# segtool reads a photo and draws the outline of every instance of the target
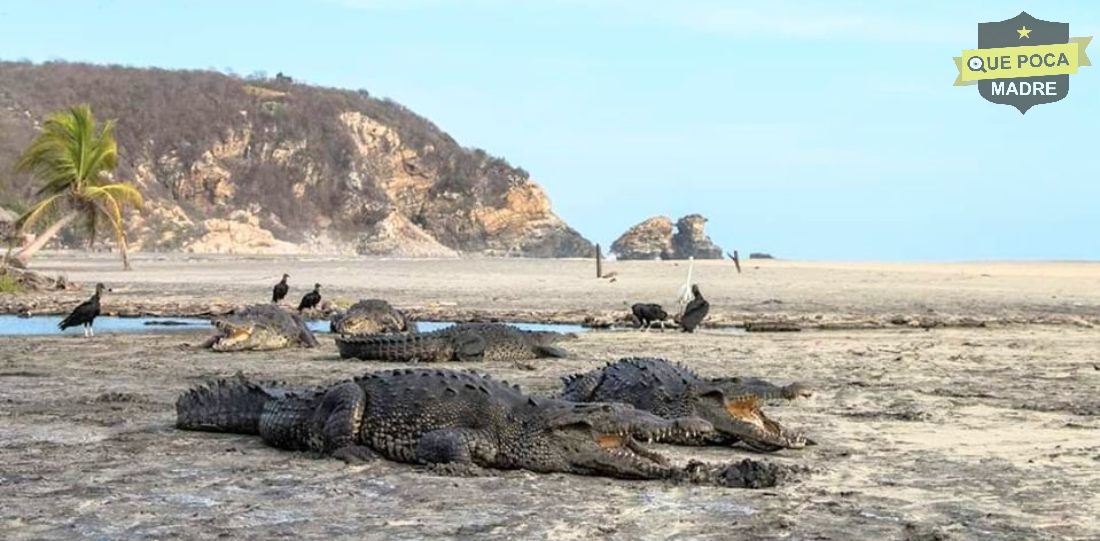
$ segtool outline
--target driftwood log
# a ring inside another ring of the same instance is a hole
[[[738,251],[735,249],[731,255],[728,251],[726,255],[734,262],[738,274],[742,273],[741,272],[741,268]]]
[[[756,322],[745,322],[745,330],[748,332],[797,332],[801,331],[801,326],[795,322],[777,321],[758,321]]]

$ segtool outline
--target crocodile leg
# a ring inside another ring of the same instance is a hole
[[[313,433],[319,435],[320,441],[311,442],[315,449],[350,462],[360,462],[376,458],[375,453],[365,446],[360,444],[360,434],[366,401],[366,397],[362,388],[354,382],[347,382],[333,387],[326,392],[314,413],[312,421],[314,428]]]
[[[418,462],[428,465],[432,471],[445,475],[464,476],[480,476],[488,474],[481,465],[492,466],[497,452],[496,446],[487,441],[480,432],[471,429],[455,428],[447,428],[424,433],[418,440],[416,451],[416,458]]]
[[[486,339],[481,335],[474,333],[459,333],[451,339],[454,350],[454,360],[465,362],[480,361],[484,355],[487,345]]]

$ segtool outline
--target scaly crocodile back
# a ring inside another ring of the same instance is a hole
[[[547,357],[566,357],[565,350],[544,342],[551,341],[547,333],[529,333],[506,324],[496,323],[464,323],[427,333],[345,336],[336,337],[336,342],[342,358],[405,362],[445,362],[459,360],[504,361],[519,361]]]
[[[367,399],[363,420],[362,435],[371,448],[394,460],[409,462],[415,461],[415,442],[426,432],[448,428],[462,428],[492,432],[503,439],[522,430],[517,414],[521,417],[524,408],[536,409],[534,400],[523,394],[519,388],[478,373],[431,369],[401,369],[370,373],[355,380],[364,389]]]
[[[554,337],[563,335],[555,333],[524,331],[510,325],[498,323],[470,323],[455,326],[455,333],[472,333],[484,339],[485,343],[482,360],[511,362],[529,360],[548,357],[567,357],[565,350],[549,343]]]
[[[450,341],[450,328],[426,333],[337,336],[336,342],[341,358],[398,362],[449,362],[454,353]]]
[[[694,410],[688,397],[692,387],[702,381],[696,374],[684,366],[656,358],[624,358],[599,369],[580,374],[563,377],[564,388],[561,397],[566,400],[586,402],[622,402],[667,418],[694,414]]]

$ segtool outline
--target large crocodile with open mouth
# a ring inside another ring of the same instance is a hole
[[[553,332],[525,331],[503,323],[464,323],[426,333],[390,334],[336,337],[336,343],[342,358],[403,362],[499,361],[517,362],[547,357],[567,357],[567,352],[554,343],[575,337],[575,335]]]
[[[726,465],[706,465],[696,462],[678,468],[657,452],[645,448],[635,437],[655,438],[712,432],[713,426],[697,418],[664,419],[623,404],[579,403],[529,396],[515,386],[476,373],[434,369],[400,369],[372,373],[320,389],[302,391],[275,384],[254,383],[242,378],[219,381],[184,392],[176,402],[178,429],[257,434],[269,445],[283,449],[318,452],[354,463],[381,456],[394,461],[426,465],[443,474],[480,475],[487,469],[523,469],[539,472],[561,472],[632,479],[664,479],[725,486],[750,487],[773,486],[785,471],[778,466],[748,459]]]
[[[671,434],[658,440],[681,445],[730,444],[738,442],[754,450],[768,452],[786,448],[800,448],[813,443],[800,433],[792,432],[764,414],[760,406],[761,401],[771,399],[791,399],[810,395],[809,391],[799,383],[781,387],[757,378],[702,378],[683,365],[656,358],[625,358],[592,371],[563,377],[562,399],[580,402],[621,402],[666,418],[697,416],[712,424],[716,430],[710,433],[693,435]]]
[[[300,317],[285,310],[275,304],[257,304],[235,310],[229,314],[212,319],[212,323],[216,330],[216,334],[204,342],[203,346],[220,352],[243,351],[249,350],[264,351],[280,349],[293,346],[312,348],[319,345],[318,341]]]

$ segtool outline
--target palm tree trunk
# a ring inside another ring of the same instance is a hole
[[[125,271],[133,270],[132,269],[128,256],[128,244],[125,237],[125,234],[119,236],[119,247]]]
[[[59,219],[39,235],[29,244],[15,254],[14,259],[25,266],[34,254],[38,251],[61,230],[78,217],[78,212],[73,211]]]

